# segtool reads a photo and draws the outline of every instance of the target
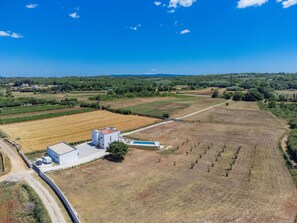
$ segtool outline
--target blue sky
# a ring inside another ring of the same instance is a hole
[[[38,0],[31,1],[7,0],[1,0],[0,7],[0,76],[41,76],[78,75],[170,73],[179,74],[200,74],[242,72],[297,72],[297,0],[167,0],[154,1],[146,0],[117,0],[99,1],[91,0],[87,1],[77,0],[44,1]]]

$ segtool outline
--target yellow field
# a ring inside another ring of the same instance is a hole
[[[17,142],[22,146],[22,150],[26,153],[38,150],[45,150],[47,146],[63,141],[68,142],[74,142],[82,140],[86,140],[91,138],[91,129],[98,129],[109,126],[115,127],[122,131],[129,130],[152,124],[159,121],[158,119],[129,115],[129,116],[103,111],[96,111],[87,113],[40,120],[6,125],[1,125],[0,129],[9,136],[10,139],[15,140],[18,138]]]

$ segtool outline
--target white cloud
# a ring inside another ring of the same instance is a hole
[[[131,25],[130,30],[137,31],[141,26],[141,24],[137,24],[136,26],[132,26]]]
[[[260,6],[268,2],[268,0],[239,0],[237,3],[237,8],[244,8],[254,6]]]
[[[0,37],[9,37],[17,39],[23,38],[24,37],[20,34],[14,32],[6,31],[0,31]]]
[[[75,19],[76,19],[80,18],[79,14],[76,12],[72,12],[74,13],[70,13],[69,16]]]
[[[35,4],[29,3],[31,4],[27,4],[25,7],[29,9],[33,9],[37,7],[38,5],[39,4]]]
[[[162,3],[158,1],[155,1],[154,3],[156,6],[160,6]]]
[[[194,2],[195,4],[196,0],[170,0],[169,5],[168,7],[171,8],[177,8],[179,6],[185,7],[189,7],[193,5]]]
[[[277,2],[281,3],[283,6],[283,8],[288,8],[297,4],[297,0],[277,0]]]
[[[186,30],[183,30],[179,33],[182,35],[187,34],[191,32],[189,29],[184,29]]]
[[[175,13],[175,10],[173,9],[169,10],[167,10],[167,13],[171,13],[169,14]]]

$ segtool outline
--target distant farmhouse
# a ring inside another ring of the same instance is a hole
[[[120,131],[115,128],[111,127],[107,127],[102,130],[93,130],[92,133],[92,144],[96,146],[101,148],[106,149],[108,148],[110,143],[120,141],[121,135]]]
[[[78,160],[79,154],[78,150],[75,148],[63,142],[47,147],[47,155],[51,157],[53,161],[61,165],[62,164],[69,163]]]

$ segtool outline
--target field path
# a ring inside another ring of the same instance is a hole
[[[52,222],[62,223],[66,223],[63,215],[56,201],[49,192],[39,181],[34,178],[32,170],[27,168],[24,163],[20,156],[2,140],[0,140],[0,145],[1,149],[5,151],[10,159],[11,165],[11,171],[7,174],[1,177],[0,178],[0,182],[7,181],[12,181],[12,182],[24,180],[33,188],[38,195],[42,201],[44,205],[47,210]]]
[[[228,103],[232,101],[233,100],[228,100],[228,101],[211,106],[197,111],[181,117],[176,118],[173,120],[167,121],[166,121],[152,125],[135,130],[130,132],[124,133],[123,132],[122,136],[130,135],[139,132],[149,129],[174,122],[174,120],[183,120],[181,119],[187,118],[194,115],[198,114],[211,109],[222,105],[226,103]]]

